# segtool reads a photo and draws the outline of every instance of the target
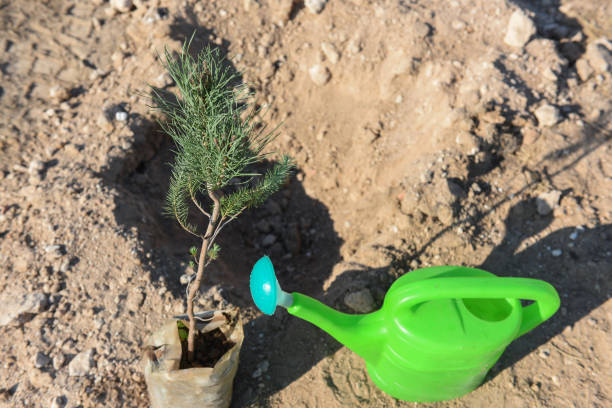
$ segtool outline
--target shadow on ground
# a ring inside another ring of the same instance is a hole
[[[507,232],[501,244],[495,248],[480,267],[501,276],[514,276],[540,279],[550,283],[556,288],[561,298],[561,308],[551,319],[529,333],[513,342],[490,373],[488,379],[494,378],[498,373],[514,364],[568,327],[573,325],[609,299],[612,292],[612,287],[609,277],[609,272],[612,268],[610,248],[612,247],[612,224],[602,225],[590,229],[562,228],[538,240],[533,244],[517,252],[520,243],[545,229],[552,220],[552,216],[544,217],[537,215],[535,203],[530,201],[523,201],[513,207],[505,221]],[[554,250],[561,250],[561,256],[553,256]]]

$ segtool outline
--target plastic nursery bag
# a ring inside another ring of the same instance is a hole
[[[182,351],[177,324],[176,320],[169,321],[152,335],[144,348],[149,351],[145,353],[143,358],[145,377],[152,408],[180,407],[185,408],[195,407],[202,408],[212,408],[229,407],[232,395],[233,381],[238,368],[239,354],[244,339],[243,328],[238,308],[224,310],[205,312],[197,314],[200,318],[196,327],[203,333],[219,328],[226,338],[234,343],[231,349],[224,354],[212,368],[202,367],[197,368],[179,369]]]

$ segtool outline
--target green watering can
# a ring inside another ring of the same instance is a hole
[[[413,271],[397,279],[387,292],[382,308],[370,314],[353,315],[338,312],[303,294],[283,292],[278,284],[271,261],[266,255],[254,265],[250,279],[251,294],[257,307],[265,314],[272,315],[278,305],[285,307],[288,312],[321,328],[364,359],[370,376],[380,389],[397,399],[418,402],[442,401],[465,395],[480,385],[489,369],[493,366],[510,342],[531,330],[552,316],[560,306],[560,300],[555,288],[543,281],[525,278],[499,277],[479,269],[456,266],[438,266]],[[521,306],[521,299],[534,301],[529,306]]]

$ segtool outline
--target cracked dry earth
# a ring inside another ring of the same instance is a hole
[[[166,1],[1,1],[0,8],[0,407],[147,407],[148,400],[140,363],[141,346],[149,333],[185,307],[181,276],[190,272],[187,249],[195,243],[160,211],[168,181],[172,146],[146,105],[147,84],[173,89],[156,56],[166,46],[175,51],[195,30],[194,49],[210,44],[220,48],[231,68],[242,72],[254,92],[253,102],[270,107],[261,122],[282,127],[273,149],[294,156],[298,169],[288,184],[259,209],[254,209],[223,231],[221,259],[212,265],[197,305],[201,310],[232,304],[244,310],[245,337],[232,405],[236,407],[612,407],[611,299],[612,247],[612,106],[612,8],[607,0],[379,0],[294,1],[290,0]],[[247,283],[251,265],[264,253],[273,257],[283,288],[303,292],[348,313],[378,308],[389,285],[400,275],[430,265],[456,264],[483,268],[499,275],[541,278],[556,286],[563,304],[555,317],[510,346],[479,389],[454,401],[425,404],[396,401],[378,390],[368,378],[363,361],[320,330],[281,312],[273,317],[262,317],[250,301]]]

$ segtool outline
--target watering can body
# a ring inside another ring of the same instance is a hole
[[[448,400],[468,393],[480,385],[489,370],[513,340],[532,329],[555,313],[560,304],[558,295],[552,286],[543,281],[521,278],[501,278],[483,270],[454,266],[440,266],[413,271],[399,278],[388,290],[381,310],[365,315],[351,315],[338,312],[305,295],[292,292],[293,302],[287,311],[320,327],[363,358],[370,376],[376,385],[391,396],[401,400],[420,402]],[[520,299],[534,300],[532,304],[522,307]]]

